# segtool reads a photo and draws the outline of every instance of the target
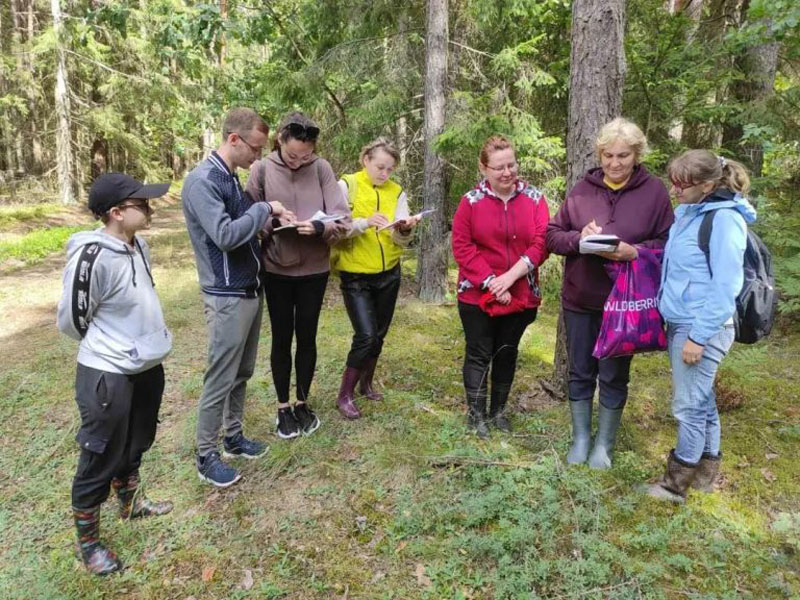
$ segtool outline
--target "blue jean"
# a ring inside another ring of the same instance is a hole
[[[703,455],[716,456],[720,453],[720,423],[714,388],[714,381],[720,363],[732,346],[735,334],[733,326],[725,326],[708,340],[704,348],[703,355],[699,363],[692,365],[685,364],[682,357],[682,350],[691,329],[691,324],[667,323],[668,350],[672,371],[673,395],[673,414],[678,422],[678,431],[675,455],[682,461],[692,464],[698,463]]]

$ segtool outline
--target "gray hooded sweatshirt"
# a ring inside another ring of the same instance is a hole
[[[149,249],[145,241],[136,236],[132,246],[98,229],[90,232],[80,232],[71,236],[67,244],[67,264],[64,271],[62,296],[58,306],[57,324],[60,331],[73,338],[81,340],[77,362],[88,367],[109,372],[132,374],[143,372],[161,363],[171,350],[172,338],[166,326],[149,267]],[[83,300],[78,291],[73,292],[76,269],[81,270],[80,258],[85,245],[97,243],[100,249],[92,268],[85,317],[88,328],[83,338],[79,330],[77,305]]]

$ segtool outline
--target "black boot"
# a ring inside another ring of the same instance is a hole
[[[113,573],[122,569],[122,564],[114,553],[106,548],[99,540],[99,527],[100,505],[87,509],[72,508],[77,534],[79,551],[83,562],[89,572],[98,575],[103,576]]]
[[[721,452],[716,456],[711,456],[710,454],[704,453],[698,465],[696,474],[691,486],[694,489],[708,493],[714,492],[714,483],[718,475],[722,456]]]
[[[124,519],[133,519],[167,514],[174,508],[171,501],[152,501],[147,498],[141,488],[138,472],[133,472],[125,478],[113,478],[111,487],[115,490],[120,506],[120,516]]]
[[[486,406],[486,392],[484,387],[484,390],[467,390],[467,395],[468,413],[467,422],[468,428],[472,429],[480,439],[485,439],[489,437],[489,431],[487,423]]]
[[[652,497],[680,504],[684,504],[687,496],[688,489],[695,477],[698,466],[683,462],[675,456],[673,448],[668,456],[665,474],[658,482],[651,484],[645,486],[643,491]]]
[[[489,415],[490,421],[499,431],[507,432],[511,432],[511,426],[505,414],[506,405],[511,386],[510,384],[496,383],[492,382]]]
[[[598,410],[598,428],[596,434],[593,448],[588,460],[589,466],[595,469],[606,469],[611,467],[611,456],[616,442],[617,434],[621,420],[623,409],[609,409],[600,404]]]
[[[567,457],[567,464],[582,464],[587,461],[591,442],[592,400],[585,400],[569,401],[572,424],[572,432],[573,442]]]

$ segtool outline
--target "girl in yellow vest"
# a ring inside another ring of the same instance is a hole
[[[353,224],[350,236],[337,246],[336,267],[340,272],[342,291],[345,305],[354,330],[354,334],[337,401],[338,410],[346,419],[357,419],[362,415],[353,401],[357,384],[361,393],[371,400],[380,400],[383,396],[373,388],[374,373],[384,340],[392,319],[401,281],[400,260],[403,250],[409,244],[413,227],[417,224],[419,217],[409,217],[407,198],[401,187],[389,178],[400,157],[392,143],[382,137],[361,148],[360,161],[364,168],[356,173],[344,175],[338,183],[352,210]]]

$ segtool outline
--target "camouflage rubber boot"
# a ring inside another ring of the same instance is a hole
[[[112,487],[115,491],[120,505],[120,516],[124,519],[134,519],[152,516],[159,516],[169,513],[173,508],[172,502],[168,501],[157,502],[148,499],[141,488],[138,473],[134,472],[124,479],[114,478],[112,482]]]
[[[76,527],[78,542],[78,548],[83,562],[88,571],[96,575],[103,576],[122,570],[122,564],[115,554],[104,546],[99,540],[99,531],[100,505],[87,509],[78,509],[73,507],[72,511]]]

